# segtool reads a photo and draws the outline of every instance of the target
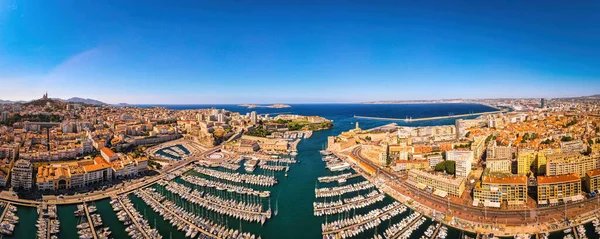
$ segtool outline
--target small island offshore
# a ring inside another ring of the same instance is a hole
[[[291,106],[286,104],[275,104],[266,106],[262,105],[254,104],[241,104],[237,106],[239,106],[246,107],[251,109],[252,108],[291,108]]]

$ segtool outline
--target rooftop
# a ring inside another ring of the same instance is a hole
[[[482,178],[482,182],[488,184],[527,184],[527,177],[524,175],[516,175],[512,176],[483,176]]]
[[[538,181],[538,184],[549,184],[558,183],[571,182],[580,181],[580,177],[575,173],[567,175],[551,176],[539,176],[537,177]]]

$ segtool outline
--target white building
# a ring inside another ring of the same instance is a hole
[[[106,161],[110,162],[115,160],[118,159],[118,155],[111,150],[110,148],[105,147],[100,150],[102,156]]]
[[[474,152],[472,151],[463,151],[453,150],[451,151],[447,151],[446,154],[446,160],[451,161],[455,161],[455,176],[458,177],[462,177],[466,178],[470,174],[471,170],[472,163],[474,158]]]
[[[257,113],[256,111],[252,111],[250,115],[251,122],[254,124],[256,124],[258,122]]]
[[[429,163],[430,167],[434,167],[438,164],[444,161],[442,155],[431,155],[427,156],[427,158],[429,161]]]
[[[16,161],[13,167],[12,172],[12,176],[11,184],[13,189],[22,188],[20,189],[30,190],[33,185],[33,170],[31,162],[26,160],[21,159]]]

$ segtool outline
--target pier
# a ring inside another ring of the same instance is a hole
[[[7,203],[5,206],[4,210],[1,216],[0,217],[0,221],[1,223],[4,219],[4,218],[9,210],[9,208],[11,205],[11,203]]]
[[[127,214],[131,220],[146,239],[150,239],[150,238],[144,229],[139,223],[136,217],[134,217],[127,206],[122,202],[121,198],[117,198],[117,199],[122,207],[122,208]],[[94,233],[94,238],[95,236],[95,231]],[[87,213],[87,209],[86,207],[86,211]]]
[[[438,224],[434,232],[431,237],[432,239],[436,238],[437,235],[439,231],[442,226],[441,222],[440,224]]]
[[[96,239],[97,239],[97,236],[93,222],[91,219],[88,208],[86,203],[84,202],[83,204],[85,213],[88,220],[89,225],[92,233],[93,238]]]
[[[412,225],[413,225],[423,217],[422,213],[421,215],[420,215],[409,223],[408,225],[401,230],[396,233],[392,238],[393,239],[397,239],[401,235],[408,229],[412,227]]]
[[[152,196],[145,192],[145,190],[139,190],[142,194],[147,195],[149,199],[153,201],[159,205],[165,210],[174,216],[190,225],[192,227],[203,234],[209,236],[213,238],[221,238],[197,226],[193,223],[185,219],[178,214],[173,212],[172,210],[167,207],[166,207],[160,202],[153,198]]]
[[[571,227],[572,231],[573,234],[575,239],[579,239],[579,235],[578,230],[577,231],[575,226],[573,226]]]
[[[432,117],[418,118],[404,118],[406,119],[398,118],[374,117],[366,116],[360,116],[354,115],[354,118],[363,119],[381,120],[398,121],[410,122],[421,121],[437,120],[444,119],[459,118],[464,117],[477,116],[485,114],[490,114],[507,112],[509,110],[501,110],[497,111],[485,112],[477,113],[461,114],[457,115],[441,116]]]
[[[48,239],[51,239],[51,226],[52,224],[55,219],[48,219],[48,223],[47,236]]]

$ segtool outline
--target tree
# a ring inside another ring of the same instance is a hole
[[[561,139],[562,142],[568,142],[573,140],[574,139],[570,136],[563,136]]]
[[[469,137],[471,133],[472,132],[468,131],[465,136],[466,138],[470,138]]]
[[[455,172],[455,161],[445,161],[438,163],[435,167],[435,171],[444,172],[448,173],[449,174],[454,174]]]
[[[366,135],[365,140],[370,141],[373,139],[369,136],[367,136]]]
[[[454,174],[455,172],[455,161],[444,161],[447,162],[446,165],[445,170],[446,168],[446,173],[450,174]]]
[[[435,171],[442,172],[446,171],[445,170],[445,162],[447,161],[442,161],[444,162],[441,162],[435,165]]]

